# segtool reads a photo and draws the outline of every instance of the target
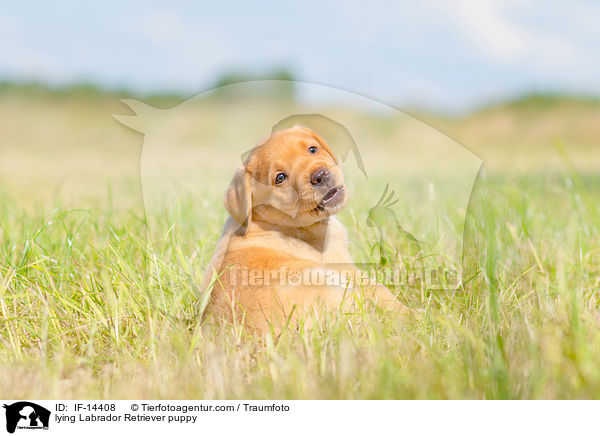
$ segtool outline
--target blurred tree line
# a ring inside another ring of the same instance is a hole
[[[209,88],[198,86],[198,91],[187,94],[167,91],[145,93],[132,91],[124,88],[120,89],[110,89],[93,83],[83,82],[61,85],[52,85],[38,81],[0,81],[0,97],[13,96],[40,98],[54,98],[61,99],[68,98],[92,100],[110,98],[132,98],[141,99],[151,104],[156,104],[161,106],[179,103],[199,93],[214,89],[214,95],[226,96],[231,89],[229,85],[244,82],[262,81],[266,80],[271,81],[267,86],[261,86],[257,84],[246,87],[249,92],[256,93],[255,97],[259,97],[258,93],[267,93],[268,95],[262,94],[263,97],[293,100],[295,96],[294,76],[290,71],[283,69],[276,69],[260,74],[251,74],[243,72],[227,72],[218,77]],[[241,90],[237,88],[236,95]]]

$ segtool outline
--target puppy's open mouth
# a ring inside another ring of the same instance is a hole
[[[343,197],[344,185],[339,186],[334,188],[328,191],[323,197],[319,203],[316,208],[317,210],[322,211],[327,207],[336,206]]]

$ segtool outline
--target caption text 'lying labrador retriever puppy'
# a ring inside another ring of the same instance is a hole
[[[357,294],[368,299],[384,309],[403,314],[409,312],[386,287],[372,282],[363,284],[348,251],[346,230],[335,216],[347,203],[347,191],[342,172],[330,148],[322,138],[308,128],[297,126],[271,134],[255,147],[235,174],[225,197],[225,205],[231,216],[226,223],[214,256],[207,269],[205,284],[215,283],[206,312],[231,321],[243,322],[245,327],[255,332],[265,333],[270,327],[279,332],[284,325],[295,326],[303,316],[318,308],[347,311],[352,310]]]

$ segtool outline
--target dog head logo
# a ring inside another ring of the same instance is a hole
[[[471,193],[482,163],[478,157],[450,138],[417,119],[379,102],[341,90],[314,84],[293,82],[295,93],[300,96],[312,96],[317,103],[278,98],[275,90],[282,85],[277,81],[256,81],[233,84],[207,92],[168,109],[159,109],[135,100],[124,101],[134,114],[114,116],[118,121],[144,135],[140,167],[143,199],[147,217],[168,217],[170,224],[154,219],[146,221],[150,238],[160,238],[177,230],[177,213],[193,210],[203,216],[204,225],[197,228],[198,237],[212,237],[221,230],[225,209],[213,200],[227,192],[240,161],[244,162],[254,144],[294,125],[303,126],[318,134],[331,148],[342,169],[348,202],[343,213],[352,215],[352,221],[364,223],[365,219],[353,220],[368,213],[366,228],[362,227],[368,241],[378,239],[381,261],[394,256],[393,243],[449,265],[461,276],[463,235]],[[192,287],[202,293],[201,272],[197,281],[189,265],[181,264],[182,276],[194,283]],[[245,220],[249,202],[240,202],[241,209],[233,211],[240,223]],[[211,246],[194,254],[209,259]],[[385,184],[389,184],[388,192],[378,201]],[[393,190],[398,201],[388,197]],[[297,219],[295,210],[286,212]],[[337,106],[322,102],[339,102]],[[258,194],[254,200],[264,199]]]
[[[50,416],[51,412],[43,407],[31,402],[22,401],[8,405],[4,405],[6,416],[6,430],[10,433],[14,433],[16,429],[48,429]]]

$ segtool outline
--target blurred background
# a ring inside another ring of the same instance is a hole
[[[4,2],[0,14],[0,311],[0,355],[0,367],[11,376],[0,379],[0,397],[335,398],[598,398],[600,390],[600,68],[600,3],[596,1],[509,1],[335,2],[310,0],[303,2],[82,2],[57,0],[52,2]],[[265,348],[264,343],[240,345],[237,329],[215,336],[195,321],[209,295],[201,285],[226,215],[222,197],[242,156],[276,126],[300,113],[338,152],[359,147],[368,181],[351,151],[343,164],[351,199],[339,216],[348,230],[352,259],[374,265],[392,265],[402,271],[462,271],[462,287],[428,290],[422,283],[393,289],[402,302],[426,312],[425,323],[403,326],[369,317],[350,326],[351,338],[339,324]]]
[[[367,6],[357,2],[347,2],[341,8],[337,2],[308,1],[302,5],[265,1],[250,7],[221,2],[211,4],[176,1],[165,4],[137,1],[125,2],[108,1],[92,6],[73,1],[62,1],[37,5],[34,13],[26,3],[5,5],[0,22],[1,50],[0,73],[5,81],[38,81],[55,87],[87,82],[103,88],[141,93],[179,93],[184,96],[194,95],[213,86],[230,74],[230,80],[245,77],[274,78],[275,70],[282,70],[296,79],[342,88],[395,106],[416,107],[455,113],[518,97],[531,92],[588,95],[597,95],[600,90],[598,46],[600,6],[595,1],[580,1],[576,6],[566,1],[461,1],[454,2],[372,2]]]
[[[595,172],[600,166],[600,103],[600,26],[600,5],[595,2],[489,1],[362,3],[307,2],[302,5],[268,1],[244,7],[226,2],[209,3],[173,2],[167,4],[109,1],[91,5],[68,0],[37,5],[33,13],[29,4],[5,4],[0,19],[0,186],[6,195],[39,205],[47,199],[70,202],[82,196],[105,198],[140,207],[139,166],[143,137],[114,120],[112,114],[132,114],[121,98],[137,99],[164,110],[213,88],[242,81],[264,79],[295,80],[334,88],[289,85],[280,87],[275,99],[293,103],[295,112],[318,111],[325,107],[352,110],[350,102],[340,96],[356,94],[404,111],[458,142],[484,160],[489,171],[508,172],[563,166],[564,159],[555,146],[559,141],[578,170]],[[387,130],[399,127],[387,115],[359,108],[360,113]],[[204,129],[197,142],[214,142]],[[251,148],[257,136],[239,147]]]

